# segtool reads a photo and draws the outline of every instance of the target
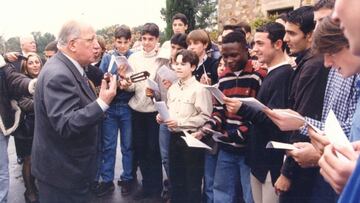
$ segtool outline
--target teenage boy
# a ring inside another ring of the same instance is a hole
[[[188,21],[187,17],[184,14],[180,13],[176,13],[172,18],[172,30],[174,35],[179,34],[185,34],[188,28]],[[170,44],[170,39],[169,41],[165,41],[162,46],[162,48],[170,48],[171,42]]]
[[[245,153],[248,140],[250,122],[235,114],[230,113],[219,103],[215,103],[211,118],[204,126],[201,131],[196,132],[199,134],[204,134],[204,127],[223,132],[227,138],[222,141],[228,144],[219,143],[219,150],[214,182],[214,202],[236,202],[242,197],[248,203],[253,202],[250,184],[250,169],[245,163]],[[263,79],[266,74],[264,70],[260,69],[257,71],[253,68],[251,60],[248,60],[248,51],[245,36],[242,32],[235,31],[228,34],[223,38],[222,51],[223,59],[225,63],[225,69],[219,80],[218,87],[227,97],[255,97],[259,89]],[[242,187],[243,196],[241,190],[238,186]]]
[[[181,131],[195,132],[200,125],[201,127],[210,116],[212,109],[211,94],[192,76],[192,72],[195,68],[199,60],[197,56],[194,52],[187,50],[181,50],[176,55],[176,60],[174,64],[174,68],[178,77],[178,81],[169,88],[168,95],[168,104],[171,119],[164,121],[158,114],[157,118],[158,122],[166,124],[171,131],[170,140],[170,178],[172,187],[171,202],[177,203],[188,202],[201,202],[201,187],[203,174],[204,150],[202,149],[188,147],[181,137],[185,134]],[[198,140],[202,137],[196,137]]]
[[[356,87],[356,81],[358,76],[354,75],[344,79],[338,69],[339,68],[335,66],[330,69],[325,90],[321,120],[316,120],[305,116],[303,120],[294,117],[284,116],[281,118],[277,118],[277,123],[280,128],[288,130],[296,130],[305,125],[305,120],[323,131],[326,118],[331,108],[336,116],[347,137],[350,138],[350,130],[352,121],[359,95],[359,91]],[[330,15],[334,4],[334,0],[319,0],[314,6],[314,17],[317,21],[317,25],[315,29],[315,36],[325,36],[326,39],[331,40],[333,45],[330,49],[334,52],[340,49],[344,46],[344,40],[337,35],[333,35],[328,29],[333,29],[334,33],[337,30],[336,27],[327,16]],[[318,172],[316,175],[311,201],[316,202],[334,202],[338,198],[335,192]],[[322,154],[325,146],[329,144],[329,140],[323,136],[317,136],[312,133],[309,133],[312,144],[318,153]],[[321,50],[328,47],[319,43],[320,39],[314,39],[312,42],[312,47],[313,51],[322,54]],[[301,163],[302,167],[306,167],[312,165],[317,165],[318,160],[320,157],[317,159],[311,159],[305,163]],[[308,136],[308,127],[303,127],[299,133],[305,136]],[[326,60],[329,57],[325,56],[324,65],[330,68],[333,64]],[[297,112],[289,110],[286,113],[301,116]],[[320,29],[318,28],[324,18],[326,21],[326,25],[322,24]]]
[[[196,79],[201,82],[201,83],[210,85],[215,84],[217,83],[218,79],[217,72],[218,60],[214,59],[215,58],[210,57],[206,54],[206,50],[208,46],[211,42],[209,37],[206,31],[201,29],[197,29],[199,30],[194,30],[189,33],[187,37],[186,41],[188,45],[188,50],[195,52],[199,59],[199,63],[193,73],[194,74]]]
[[[358,196],[360,192],[359,182],[360,166],[358,159],[360,142],[353,142],[354,152],[344,147],[330,145],[325,148],[324,154],[318,163],[321,167],[321,173],[337,192],[342,192],[339,201],[341,203],[354,203],[359,201]],[[354,8],[358,8],[360,6],[360,2],[356,0],[349,0],[347,1],[337,0],[335,4],[334,12],[332,16],[336,21],[340,22],[340,27],[344,32],[344,34],[349,41],[350,49],[348,49],[348,46],[341,50],[339,54],[332,54],[333,56],[343,60],[343,62],[347,62],[351,71],[347,71],[342,65],[341,71],[350,75],[360,72],[360,61],[354,62],[360,58],[354,58],[354,55],[349,55],[349,51],[358,57],[360,57],[360,41],[359,28],[360,13]],[[358,103],[354,116],[351,134],[359,136],[359,121],[360,108]],[[335,154],[335,150],[348,158],[349,159],[341,159]],[[359,88],[359,82],[355,85]],[[337,61],[334,57],[333,62]],[[349,64],[350,61],[354,61],[353,62]],[[348,55],[346,58],[343,56]]]
[[[116,157],[116,151],[118,136],[118,130],[120,130],[120,138],[122,158],[123,173],[121,175],[118,184],[121,185],[121,193],[125,195],[129,194],[131,189],[130,184],[134,179],[133,172],[133,158],[132,135],[132,117],[131,110],[128,103],[133,94],[133,93],[118,89],[117,91],[117,95],[110,105],[110,107],[106,112],[106,117],[102,125],[101,152],[101,164],[99,170],[99,178],[101,177],[102,181],[96,190],[97,196],[102,196],[114,190],[114,172]],[[99,68],[101,69],[103,73],[107,73],[109,64],[112,56],[124,56],[127,58],[133,53],[129,50],[131,41],[131,32],[129,27],[123,25],[115,29],[114,49],[108,53],[104,54]],[[115,62],[110,71],[111,74],[117,74],[117,67]]]
[[[157,113],[153,103],[152,99],[146,96],[146,90],[147,84],[145,80],[140,82],[134,83],[128,88],[131,90],[135,90],[135,95],[129,100],[129,105],[133,111],[132,113],[133,117],[133,140],[136,156],[139,162],[139,165],[143,180],[142,181],[142,189],[133,197],[136,199],[141,199],[149,197],[159,197],[162,190],[162,170],[159,146],[159,125],[156,121],[156,117]],[[136,74],[142,71],[148,71],[150,74],[150,79],[154,80],[158,66],[156,62],[158,51],[156,48],[159,38],[159,29],[157,25],[153,23],[145,23],[141,32],[141,36],[142,50],[132,54],[129,58],[129,63]]]
[[[289,98],[289,106],[294,110],[300,114],[316,120],[320,120],[322,116],[322,111],[325,91],[328,74],[328,69],[325,69],[323,62],[323,57],[315,55],[311,52],[312,33],[315,27],[313,7],[305,6],[297,9],[289,13],[287,17],[287,21],[285,25],[286,34],[284,40],[288,44],[291,53],[296,55],[297,68],[294,72],[290,86],[291,88]],[[275,184],[276,190],[282,192],[280,196],[280,201],[291,202],[309,202],[313,194],[313,185],[315,184],[318,168],[314,164],[304,165],[312,160],[319,158],[319,154],[312,145],[308,136],[302,134],[298,131],[293,131],[290,136],[290,143],[293,143],[298,149],[289,152],[281,171],[281,174]],[[278,116],[277,111],[267,110],[267,115],[276,123],[274,117]]]
[[[225,98],[225,103],[229,112],[236,113],[244,118],[251,120],[254,124],[253,129],[253,133],[249,140],[249,147],[250,151],[248,159],[251,170],[251,185],[254,201],[258,203],[267,202],[278,202],[279,199],[275,192],[273,185],[279,176],[284,154],[283,151],[274,151],[266,149],[266,144],[270,141],[277,141],[284,142],[287,136],[279,130],[269,118],[261,111],[256,111],[245,105],[241,105],[241,102],[235,98]],[[261,86],[257,96],[258,100],[270,108],[286,108],[287,106],[289,80],[293,70],[288,62],[284,52],[285,48],[285,44],[283,38],[285,34],[285,27],[279,23],[269,23],[257,29],[254,38],[255,43],[253,49],[260,63],[266,64],[268,72]],[[231,108],[234,104],[237,108]]]

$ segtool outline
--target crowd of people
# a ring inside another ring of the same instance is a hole
[[[130,28],[124,24],[115,29],[112,50],[106,50],[104,38],[96,35],[94,28],[89,24],[73,20],[65,23],[61,29],[56,41],[49,43],[44,52],[45,60],[36,53],[36,43],[32,36],[20,37],[21,52],[4,53],[0,58],[0,203],[6,203],[9,189],[9,178],[7,146],[10,134],[14,136],[18,162],[23,164],[22,174],[25,187],[24,197],[26,202],[54,203],[59,202],[89,202],[92,194],[101,197],[112,193],[115,188],[115,178],[123,196],[131,195],[138,179],[137,170],[141,173],[141,188],[132,196],[135,202],[149,199],[174,203],[195,202],[218,203],[327,202],[360,202],[360,166],[358,162],[360,147],[360,103],[358,99],[360,95],[360,41],[359,26],[360,14],[353,8],[360,7],[360,0],[318,0],[314,6],[303,6],[280,16],[275,22],[266,23],[252,32],[250,26],[244,22],[233,25],[224,25],[216,43],[211,40],[208,33],[204,29],[188,30],[188,18],[180,12],[172,17],[173,37],[159,46],[159,27],[153,23],[144,24],[141,31],[140,47],[131,48],[132,37]],[[334,114],[351,145],[333,142],[325,132],[327,117]],[[122,172],[118,180],[114,175],[118,139],[122,155]],[[270,149],[265,147],[271,141],[291,144],[292,149]],[[187,146],[188,135],[208,145],[208,149]],[[256,108],[240,98],[255,98],[267,107]],[[215,88],[224,94],[221,98],[208,89]],[[165,104],[168,114],[164,114],[160,104]]]

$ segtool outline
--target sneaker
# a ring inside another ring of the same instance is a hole
[[[23,164],[24,160],[25,159],[21,157],[17,157],[17,162],[19,165]]]
[[[114,185],[115,184],[111,181],[112,182],[101,182],[96,192],[97,197],[101,197],[105,195],[113,192],[115,188]]]
[[[95,193],[96,193],[100,185],[101,184],[97,181],[93,181],[90,185],[90,190]]]
[[[132,189],[133,183],[133,181],[122,181],[121,188],[121,194],[124,196],[126,196],[130,194]]]

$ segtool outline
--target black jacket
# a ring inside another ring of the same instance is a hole
[[[247,158],[247,162],[251,168],[251,172],[260,182],[264,183],[268,172],[270,171],[273,185],[280,175],[280,171],[283,161],[284,152],[280,150],[274,150],[266,149],[266,144],[270,141],[276,141],[283,142],[287,141],[287,137],[286,133],[280,131],[280,129],[261,111],[255,111],[251,108],[244,105],[240,108],[239,112],[244,118],[250,120],[253,124],[250,130],[252,135],[249,138],[249,152]],[[288,107],[288,87],[290,78],[293,71],[290,64],[285,64],[271,71],[264,79],[257,96],[258,100],[270,108],[278,108],[283,109]]]
[[[14,111],[11,105],[10,100],[16,96],[25,95],[29,95],[28,87],[30,80],[29,78],[22,74],[17,72],[12,65],[8,64],[0,67],[0,113],[1,119],[5,128],[7,129],[14,125]]]

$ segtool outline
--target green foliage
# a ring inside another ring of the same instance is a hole
[[[6,49],[6,43],[5,45],[6,42],[3,36],[0,36],[0,54],[4,53]]]
[[[199,3],[198,7],[198,11],[196,15],[196,26],[197,28],[206,29],[209,31],[214,29],[214,28],[217,24],[217,7],[218,1],[216,0],[200,0]]]
[[[105,39],[106,47],[108,50],[112,48],[112,46],[114,39],[114,33],[116,29],[119,25],[117,24],[109,26],[103,28],[96,31],[96,34],[101,36]]]
[[[47,44],[55,40],[55,36],[52,34],[47,32],[42,35],[41,32],[32,32],[31,34],[33,35],[37,46],[37,53],[40,55],[42,55],[44,51]]]
[[[250,24],[252,28],[252,30],[255,30],[263,25],[268,23],[271,22],[275,22],[276,18],[277,20],[277,15],[271,15],[267,17],[260,17],[256,18],[250,22]]]
[[[20,45],[20,41],[19,37],[12,37],[10,38],[6,41],[5,46],[6,47],[5,52],[8,52],[17,51],[21,50]]]
[[[172,18],[175,14],[180,12],[187,16],[188,20],[188,30],[193,30],[195,27],[195,15],[197,12],[197,8],[198,2],[195,0],[166,0],[166,8],[162,8],[161,10],[161,14],[164,20],[166,21],[167,25],[165,32],[166,39],[170,38],[172,34]]]

